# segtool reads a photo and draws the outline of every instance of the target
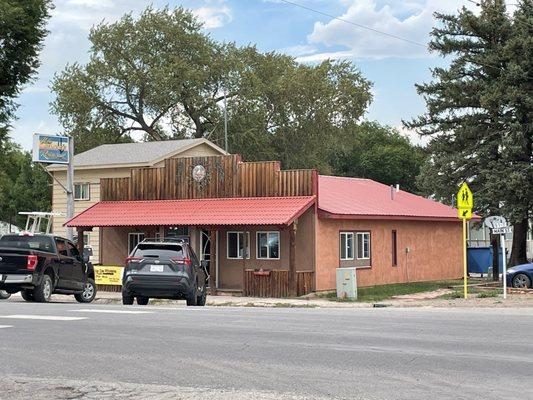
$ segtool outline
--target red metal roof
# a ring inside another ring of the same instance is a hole
[[[339,218],[350,218],[401,219],[437,220],[448,220],[459,221],[456,209],[438,202],[401,190],[397,193],[395,188],[392,199],[390,186],[368,179],[325,176],[319,176],[318,187],[318,206],[322,217]]]
[[[226,198],[183,200],[122,201],[100,202],[79,214],[64,225],[72,227],[96,227],[129,226],[180,225],[289,225],[314,203],[315,196],[298,197]]]

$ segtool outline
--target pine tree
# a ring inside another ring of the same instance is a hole
[[[503,0],[482,0],[478,14],[463,8],[455,15],[435,14],[441,25],[433,29],[430,49],[443,56],[452,58],[448,68],[436,68],[432,71],[434,79],[431,83],[417,85],[417,90],[425,99],[428,112],[405,125],[432,137],[428,147],[431,155],[419,179],[419,184],[427,194],[433,194],[442,199],[450,199],[462,181],[468,181],[476,197],[475,210],[484,215],[505,215],[520,232],[520,225],[532,210],[531,139],[531,88],[531,56],[526,57],[527,52],[531,53],[531,33],[523,32],[532,29],[518,22],[520,12],[524,14],[521,19],[531,20],[531,0],[521,2],[515,15],[509,17]],[[514,241],[522,240],[518,245],[525,249],[525,241],[517,234]],[[495,278],[499,277],[497,259],[494,264]],[[493,241],[493,247],[498,245],[498,241]],[[511,260],[514,264],[520,260],[516,259]]]

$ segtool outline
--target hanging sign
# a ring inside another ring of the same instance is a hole
[[[69,142],[70,138],[66,136],[35,134],[33,138],[33,162],[50,163],[69,164]]]

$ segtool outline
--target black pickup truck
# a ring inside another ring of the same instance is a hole
[[[20,291],[25,301],[48,302],[53,293],[62,294],[73,294],[78,302],[87,303],[94,301],[96,293],[96,287],[94,279],[94,270],[87,257],[80,254],[74,243],[66,239],[50,235],[37,234],[33,235],[7,235],[0,237],[0,289],[10,294]]]

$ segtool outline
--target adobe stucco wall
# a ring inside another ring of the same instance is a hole
[[[219,283],[219,287],[223,289],[243,289],[243,275],[244,269],[289,269],[289,234],[288,230],[273,226],[265,226],[261,227],[250,227],[245,229],[250,232],[250,259],[227,259],[227,231],[244,231],[245,228],[240,227],[219,230],[219,270],[218,275]],[[296,237],[296,271],[309,271],[314,270],[314,209],[312,207],[301,216],[300,215]],[[269,231],[280,231],[280,260],[271,260],[257,259],[256,250],[257,237],[256,231]]]
[[[157,227],[105,227],[100,229],[101,239],[102,244],[101,249],[101,263],[104,265],[108,265],[125,266],[125,259],[128,255],[128,245],[129,233],[144,233],[146,238],[154,238]]]
[[[414,281],[425,281],[458,278],[462,276],[462,229],[460,221],[454,222],[411,221],[361,220],[339,220],[318,218],[317,223],[317,235],[316,290],[329,290],[335,288],[336,270],[340,264],[339,247],[339,241],[340,231],[371,231],[371,267],[358,269],[357,274],[358,286],[366,286]],[[398,266],[392,266],[392,230],[397,230]],[[404,250],[409,247],[409,254]]]

